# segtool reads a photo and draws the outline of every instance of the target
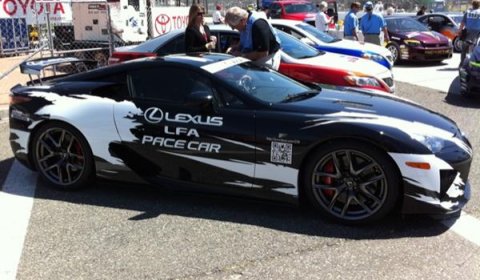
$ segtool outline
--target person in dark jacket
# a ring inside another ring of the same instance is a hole
[[[210,35],[210,31],[208,26],[204,24],[204,18],[205,12],[203,6],[198,4],[194,4],[190,7],[189,14],[189,19],[185,34],[185,48],[187,53],[192,52],[204,52],[209,51],[215,49],[216,43],[216,37]]]
[[[425,14],[427,9],[426,6],[422,6],[418,11],[416,15],[419,16],[423,15]]]

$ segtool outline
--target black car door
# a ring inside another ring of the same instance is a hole
[[[203,72],[170,64],[133,70],[128,73],[128,86],[133,100],[117,103],[115,110],[115,119],[122,143],[128,153],[124,160],[128,166],[147,180],[157,182],[172,180],[205,185],[251,187],[253,181],[255,164],[255,127],[253,111],[238,104],[232,108],[224,105],[210,77]],[[214,97],[212,103],[205,103],[206,96]]]

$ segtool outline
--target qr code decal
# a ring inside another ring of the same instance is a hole
[[[292,162],[292,145],[291,143],[271,142],[271,162],[289,164],[293,163]]]

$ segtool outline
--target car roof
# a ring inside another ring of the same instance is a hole
[[[126,61],[122,63],[104,67],[95,69],[90,71],[71,75],[57,79],[55,81],[79,81],[93,79],[97,77],[117,73],[121,71],[125,71],[135,67],[136,65],[140,65],[140,67],[154,65],[160,63],[172,63],[188,65],[197,68],[235,57],[229,54],[215,53],[191,53],[189,54],[174,54],[161,57],[147,57]]]
[[[217,53],[190,53],[188,54],[175,54],[164,56],[163,59],[168,62],[172,62],[191,65],[197,67],[202,67],[202,66],[221,61],[235,57],[229,54]]]
[[[296,26],[298,24],[307,24],[307,23],[300,21],[296,20],[284,19],[270,19],[271,24],[279,24],[291,26]]]
[[[386,16],[383,18],[388,19],[402,19],[406,18],[414,20],[416,19],[410,16],[404,15],[392,15],[390,16]]]

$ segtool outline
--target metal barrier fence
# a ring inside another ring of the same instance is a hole
[[[21,54],[34,51],[41,47],[47,46],[41,53],[52,56],[77,56],[77,57],[97,60],[101,66],[105,64],[113,47],[123,45],[124,41],[113,33],[114,27],[111,23],[109,6],[106,1],[80,1],[52,0],[38,0],[22,6],[20,2],[12,1],[5,2],[0,13],[0,17],[8,16],[11,18],[0,18],[0,34],[2,38],[0,49],[0,56]]]

